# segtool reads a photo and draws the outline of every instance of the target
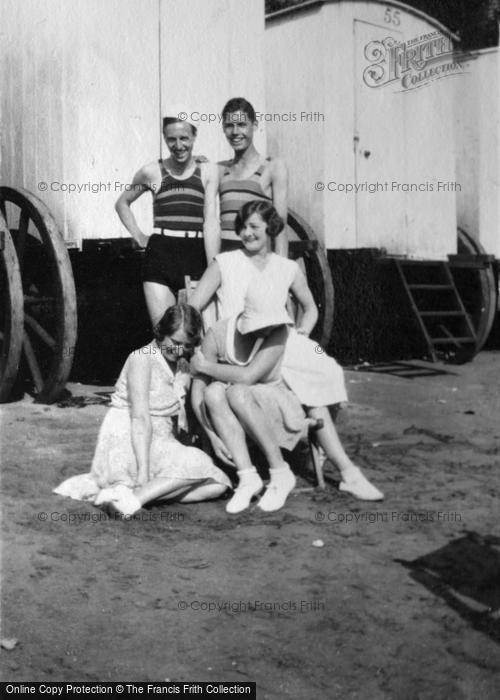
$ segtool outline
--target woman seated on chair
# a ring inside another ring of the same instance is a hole
[[[237,513],[248,507],[252,498],[262,490],[263,482],[251,462],[246,441],[246,434],[260,447],[268,462],[270,474],[270,482],[258,505],[262,511],[275,511],[283,506],[296,481],[288,465],[283,460],[280,448],[293,449],[299,440],[307,435],[308,423],[298,397],[282,381],[282,364],[292,321],[283,306],[275,303],[272,286],[261,282],[247,291],[243,313],[217,323],[205,336],[201,351],[197,351],[191,361],[191,370],[195,375],[192,391],[193,408],[211,442],[215,452],[223,461],[236,467],[238,474],[238,485],[226,508],[228,513]],[[330,445],[346,483],[363,480],[380,499],[379,492],[366,480],[346,455],[335,432],[336,441]]]
[[[200,314],[191,306],[180,304],[168,308],[155,329],[155,340],[130,354],[118,379],[109,409],[101,426],[90,473],[73,477],[65,481],[54,491],[58,494],[92,502],[110,512],[124,516],[131,516],[149,501],[177,499],[184,503],[217,498],[231,485],[228,477],[214,465],[210,457],[197,448],[184,446],[175,439],[173,416],[182,421],[186,391],[190,378],[186,360],[199,342],[202,324]]]
[[[280,376],[285,383],[297,396],[299,403],[307,407],[308,416],[324,425],[316,432],[317,439],[330,461],[338,467],[341,477],[339,489],[363,500],[381,500],[384,495],[369,482],[358,467],[353,464],[342,446],[327,406],[347,401],[343,372],[341,367],[308,337],[317,321],[317,308],[302,271],[296,262],[275,254],[272,250],[273,239],[284,229],[284,223],[270,202],[255,200],[245,204],[236,217],[235,228],[243,244],[243,249],[217,255],[204,274],[190,300],[191,305],[204,309],[216,293],[218,298],[219,318],[226,319],[242,312],[247,289],[266,289],[268,312],[284,312],[291,292],[300,308],[301,314],[299,327],[288,326],[281,363]],[[217,437],[215,451],[220,458],[227,457],[228,443],[223,447]],[[215,379],[220,379],[223,369],[218,367],[218,376],[205,372]],[[236,381],[231,378],[222,381]]]

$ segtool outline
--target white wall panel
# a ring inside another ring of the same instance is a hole
[[[184,104],[198,127],[196,151],[215,161],[233,155],[223,135],[220,114],[226,101],[232,97],[241,96],[249,100],[257,111],[264,111],[264,8],[261,2],[235,2],[231,0],[187,0],[183,2],[169,0],[161,3],[161,93],[162,115],[173,104]],[[263,151],[265,146],[264,126],[256,137],[256,147]],[[212,115],[213,121],[207,121],[208,115]]]
[[[480,241],[488,254],[500,258],[500,56],[498,49],[491,49],[472,55],[468,63],[468,72],[458,87],[456,95],[457,178],[463,185],[462,190],[457,193],[458,217],[458,225]]]

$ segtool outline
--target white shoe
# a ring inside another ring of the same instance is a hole
[[[348,493],[354,496],[360,500],[369,501],[376,501],[384,499],[384,494],[371,484],[358,467],[355,467],[356,472],[349,476],[348,480],[341,481],[339,485],[339,491]]]
[[[142,505],[131,489],[122,484],[113,487],[104,489],[99,493],[94,502],[94,505],[99,506],[122,517],[129,517],[133,515],[141,509]]]
[[[261,491],[263,487],[263,483],[259,475],[256,473],[246,477],[245,481],[237,486],[232,497],[226,504],[226,512],[232,514],[236,514],[243,511],[248,508],[253,497]]]
[[[296,477],[288,466],[279,471],[279,476],[274,480],[271,474],[271,480],[263,496],[258,503],[258,508],[266,512],[272,512],[281,509],[284,505],[289,494],[296,485]]]

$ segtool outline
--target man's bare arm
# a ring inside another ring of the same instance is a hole
[[[131,188],[122,193],[115,204],[115,208],[121,221],[127,230],[141,247],[146,247],[148,240],[148,236],[142,232],[131,209],[131,204],[147,191],[154,191],[158,184],[155,169],[155,164],[151,164],[142,168],[134,175]]]
[[[283,160],[278,158],[271,160],[271,181],[273,205],[285,223],[285,229],[276,239],[275,248],[275,252],[284,257],[288,257],[288,240],[286,232],[288,201],[288,175],[287,168]]]
[[[205,188],[204,209],[204,224],[203,233],[207,265],[210,265],[215,256],[220,252],[221,240],[221,234],[219,222],[217,218],[217,198],[219,179],[217,166],[211,163],[207,163],[202,166],[205,177],[204,188]]]

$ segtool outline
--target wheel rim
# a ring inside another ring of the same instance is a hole
[[[478,353],[484,345],[488,337],[495,319],[497,300],[497,292],[492,264],[489,263],[482,269],[460,275],[458,270],[453,271],[455,281],[467,311],[470,316],[477,335],[477,341],[470,352],[472,356]],[[484,248],[475,238],[460,228],[457,231],[457,250],[458,254],[481,255],[486,255]]]
[[[1,300],[0,315],[0,402],[5,402],[9,400],[10,394],[18,373],[23,341],[23,297],[22,284],[17,257],[13,241],[3,216],[0,212],[0,296]]]
[[[52,216],[44,203],[26,190],[2,187],[0,191],[0,208],[5,218],[14,242],[20,269],[24,299],[23,374],[30,377],[30,384],[38,401],[49,403],[57,399],[64,387],[71,369],[76,338],[76,298],[70,260],[64,241]]]
[[[300,241],[311,241],[316,243],[313,249],[304,251],[300,256],[304,262],[308,284],[311,290],[319,312],[318,321],[311,335],[315,339],[326,348],[329,343],[333,326],[334,302],[334,289],[330,270],[324,248],[318,240],[312,228],[295,212],[288,209],[288,225],[296,235]],[[293,241],[291,247],[293,253]]]

